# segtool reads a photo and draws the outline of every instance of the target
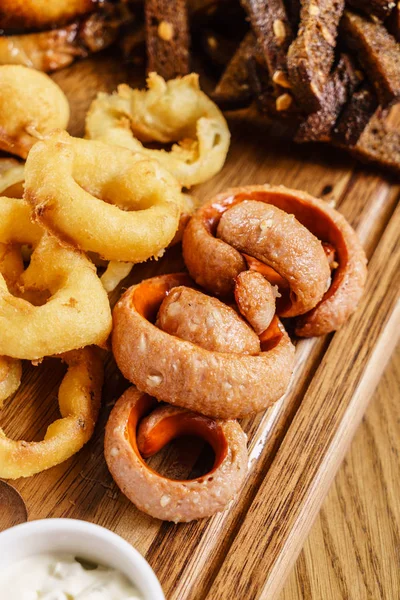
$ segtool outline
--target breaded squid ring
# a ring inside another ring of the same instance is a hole
[[[237,418],[263,410],[281,397],[289,384],[294,362],[294,348],[284,328],[275,320],[261,338],[261,351],[253,355],[211,351],[162,331],[153,324],[162,301],[175,286],[193,287],[193,283],[185,273],[152,278],[128,289],[113,309],[113,323],[112,347],[117,364],[125,377],[147,393],[167,402],[217,418]]]
[[[22,370],[21,360],[10,358],[11,357],[0,356],[0,410],[2,407],[5,400],[17,390],[21,382]]]
[[[125,147],[157,160],[176,177],[182,186],[187,187],[206,181],[219,172],[223,166],[229,148],[230,134],[226,121],[218,107],[199,88],[198,75],[193,73],[184,77],[166,81],[155,73],[150,73],[147,80],[148,90],[131,89],[126,85],[120,85],[114,94],[99,93],[90,108],[86,118],[86,137]],[[175,143],[170,151],[146,148],[141,142]]]
[[[112,147],[104,143],[70,137],[66,132],[56,132],[37,144],[30,153],[25,168],[25,196],[33,207],[34,219],[47,229],[63,243],[83,250],[97,253],[102,259],[136,263],[161,255],[174,237],[179,226],[180,217],[186,206],[186,198],[180,191],[180,186],[172,176],[157,162],[123,148]]]
[[[185,231],[183,241],[183,254],[186,265],[191,275],[198,284],[219,295],[228,295],[234,291],[235,279],[241,272],[251,268],[257,269],[257,261],[252,257],[244,256],[234,248],[215,236],[221,215],[232,206],[247,200],[257,201],[270,204],[294,216],[305,227],[322,242],[335,250],[335,263],[330,260],[333,268],[331,284],[321,301],[309,312],[297,318],[296,335],[307,337],[326,334],[339,328],[355,310],[362,295],[366,278],[366,257],[356,234],[344,217],[326,203],[303,192],[279,186],[260,185],[234,188],[218,195],[200,209],[191,219]],[[268,266],[262,271],[271,283],[278,283],[281,291],[282,277]],[[293,240],[289,238],[288,245],[289,252]]]
[[[46,75],[33,69],[18,65],[2,65],[0,69],[0,149],[13,154],[26,158],[31,147],[37,142],[38,138],[57,128],[63,129],[67,127],[69,119],[69,105],[66,97],[61,88]]]
[[[237,421],[218,421],[177,407],[163,406],[156,408],[157,401],[131,386],[120,398],[113,409],[106,427],[105,440],[105,457],[112,476],[121,490],[139,509],[156,518],[176,522],[186,522],[210,516],[224,509],[240,488],[247,471],[248,458],[246,444],[246,436]],[[203,476],[190,480],[175,480],[164,477],[149,467],[143,458],[153,455],[171,440],[182,435],[193,435],[201,437],[211,445],[215,453],[214,465],[211,471]]]
[[[13,35],[0,36],[0,64],[7,64],[22,65],[46,72],[51,72],[68,66],[77,59],[86,57],[92,53],[98,52],[111,45],[117,37],[122,24],[131,20],[129,12],[125,13],[120,4],[107,5],[107,10],[100,11],[70,23],[60,28]]]
[[[66,23],[77,17],[93,11],[100,2],[99,0],[1,0],[0,7],[0,28],[6,31],[9,29],[44,29],[49,28]]]
[[[68,366],[68,370],[59,388],[58,400],[61,417],[50,425],[47,430],[43,441],[37,442],[16,441],[8,438],[0,427],[0,477],[7,479],[15,479],[21,477],[27,477],[50,468],[63,462],[78,452],[92,436],[100,408],[103,377],[102,362],[97,349],[88,347],[80,350],[75,350],[59,356]]]
[[[60,246],[56,239],[42,233],[41,229],[30,220],[30,206],[22,199],[0,197],[0,247],[20,247],[25,244],[34,247],[27,270],[23,270],[23,263],[19,250],[19,261],[8,263],[5,268],[4,261],[0,262],[0,280],[0,354],[23,359],[36,360],[48,355],[57,354],[92,344],[104,345],[111,330],[111,313],[107,295],[96,273],[94,265],[82,253]],[[31,296],[41,300],[38,305],[31,303]]]

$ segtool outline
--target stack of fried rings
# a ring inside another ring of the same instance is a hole
[[[93,344],[104,345],[111,330],[111,313],[107,295],[96,273],[94,265],[81,253],[61,246],[31,221],[30,206],[22,199],[0,197],[0,328],[2,332],[0,340],[0,404],[19,387],[21,373],[20,359],[39,360],[47,356],[58,355],[69,367],[59,392],[59,401],[62,418],[49,427],[43,443],[13,442],[0,429],[0,477],[13,478],[30,475],[58,464],[77,452],[91,436],[99,407],[102,382],[102,365],[95,349],[86,346]],[[29,265],[25,270],[23,256],[25,246],[33,249]]]
[[[192,199],[181,191],[180,186],[173,176],[155,160],[121,147],[110,148],[107,143],[73,138],[64,131],[59,131],[38,142],[30,153],[25,166],[25,197],[32,204],[35,220],[54,235],[62,243],[97,255],[110,263],[102,279],[107,291],[111,291],[121,279],[128,275],[133,264],[162,256],[168,245],[174,241],[193,209]]]
[[[265,409],[283,394],[289,383],[294,361],[294,349],[275,313],[296,319],[296,331],[303,336],[320,335],[338,328],[355,309],[363,291],[366,275],[366,258],[355,233],[341,215],[324,203],[306,194],[281,187],[257,186],[231,190],[208,203],[192,218],[184,234],[184,256],[187,267],[198,284],[224,298],[235,297],[237,308],[247,323],[227,304],[201,293],[187,274],[167,275],[147,280],[127,291],[114,308],[113,352],[121,372],[142,391],[128,390],[113,409],[106,433],[106,459],[115,480],[125,494],[144,511],[159,518],[185,521],[215,513],[215,474],[225,502],[230,499],[225,490],[237,491],[247,470],[238,466],[234,476],[230,467],[220,472],[222,449],[226,443],[236,459],[244,453],[244,441],[238,430],[235,439],[218,443],[202,426],[179,425],[192,417],[191,409],[218,419],[232,419]],[[171,439],[186,430],[210,441],[216,455],[213,473],[192,482],[171,481],[153,472],[140,457],[151,455]],[[150,395],[176,406],[158,408],[152,413],[153,404]]]

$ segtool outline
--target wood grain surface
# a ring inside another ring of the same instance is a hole
[[[398,347],[376,391],[361,425],[345,458],[292,573],[285,585],[279,600],[346,600],[350,599],[389,600],[400,598],[400,506],[398,500],[400,493],[399,465],[400,443],[400,347]]]
[[[244,600],[267,598],[275,599],[297,556],[394,346],[399,327],[396,305],[400,262],[398,236],[400,214],[396,207],[400,185],[375,171],[365,169],[340,152],[317,146],[299,147],[276,135],[275,129],[259,121],[251,114],[242,112],[229,116],[232,144],[226,165],[221,173],[211,181],[192,190],[200,202],[229,186],[262,183],[280,184],[305,190],[334,204],[356,228],[371,260],[368,290],[358,313],[336,334],[319,339],[297,341],[295,373],[288,394],[267,412],[244,420],[242,424],[249,437],[250,468],[242,493],[224,512],[208,520],[184,525],[162,523],[139,512],[118,490],[107,470],[103,456],[103,428],[111,407],[128,384],[119,373],[111,356],[107,358],[102,414],[93,439],[77,456],[57,467],[31,478],[12,483],[26,502],[29,519],[57,516],[87,519],[114,530],[136,546],[147,558],[160,578],[168,600],[189,600],[237,598]],[[48,424],[58,417],[56,392],[65,368],[50,358],[37,368],[26,364],[23,385],[2,411],[1,424],[9,435],[26,439],[40,439]],[[114,89],[117,84],[126,81],[134,85],[144,83],[141,70],[127,72],[112,56],[100,55],[58,73],[54,77],[68,95],[72,111],[70,130],[74,135],[82,135],[84,114],[97,91]],[[151,460],[153,467],[183,477],[199,472],[207,459],[199,443],[178,444]],[[183,266],[178,246],[167,253],[162,260],[137,266],[124,286],[161,272],[174,272]]]

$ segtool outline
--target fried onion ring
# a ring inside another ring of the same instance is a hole
[[[14,35],[0,36],[0,64],[9,64],[22,65],[46,72],[51,72],[68,66],[78,58],[83,58],[94,52],[98,52],[111,45],[117,38],[122,25],[130,21],[131,17],[130,12],[122,9],[126,9],[126,5],[116,4],[107,4],[107,9],[77,20],[59,28]]]
[[[149,396],[131,387],[120,398],[113,409],[106,427],[105,442],[105,457],[112,476],[121,490],[139,509],[156,518],[176,522],[186,522],[210,516],[224,509],[240,488],[246,474],[248,459],[246,445],[246,436],[237,421],[219,421],[177,407],[163,406],[156,408],[157,402]],[[182,435],[193,435],[203,438],[211,445],[215,453],[215,460],[212,470],[204,476],[190,480],[175,480],[164,477],[149,467],[143,458],[153,455],[171,440]]]
[[[0,28],[4,30],[13,29],[44,29],[53,27],[65,23],[77,17],[93,11],[100,0],[1,0],[0,13]]]
[[[95,348],[88,347],[83,349],[69,352],[59,356],[68,366],[68,370],[59,388],[58,399],[61,417],[49,426],[43,440],[39,442],[28,442],[21,440],[12,440],[7,437],[2,429],[0,429],[0,477],[7,479],[15,479],[21,477],[27,477],[50,468],[63,462],[78,452],[92,436],[100,407],[103,378],[102,362],[98,352]]]
[[[260,339],[261,351],[254,354],[237,354],[227,351],[223,352],[207,350],[191,342],[171,335],[154,325],[158,311],[164,299],[172,289],[178,286],[193,287],[194,283],[183,273],[152,278],[128,289],[114,308],[112,343],[115,359],[124,376],[144,391],[164,401],[217,418],[239,418],[265,409],[283,395],[289,383],[294,363],[294,348],[285,330],[276,318]]]
[[[0,410],[2,407],[5,400],[17,390],[21,382],[22,370],[21,361],[10,357],[0,356]]]
[[[277,314],[289,314],[285,300],[287,287],[296,273],[289,273],[292,265],[291,249],[296,240],[289,236],[286,244],[282,237],[282,248],[276,248],[277,258],[282,264],[288,260],[285,271],[280,272],[278,262],[268,260],[251,247],[252,255],[242,253],[222,240],[215,237],[222,214],[235,205],[247,201],[255,201],[272,205],[294,217],[317,238],[324,243],[325,253],[331,256],[333,247],[335,254],[335,261],[330,257],[328,262],[333,270],[330,286],[316,306],[297,319],[296,334],[305,337],[326,334],[339,328],[355,310],[362,295],[366,278],[366,257],[355,232],[343,216],[324,202],[298,190],[291,190],[282,186],[261,185],[235,188],[218,195],[200,209],[191,219],[184,233],[183,244],[184,260],[191,275],[198,284],[219,295],[228,295],[234,291],[236,277],[246,269],[259,270],[273,284],[277,284],[283,296],[278,302]]]
[[[69,105],[66,97],[62,90],[46,75],[33,69],[18,65],[5,65],[0,67],[0,149],[13,154],[26,158],[31,147],[36,143],[38,138],[55,128],[66,129],[69,118]]]
[[[112,147],[104,143],[70,137],[66,132],[54,132],[51,136],[40,142],[30,152],[25,168],[25,196],[33,207],[35,220],[57,237],[61,243],[96,253],[103,259],[135,263],[161,256],[174,237],[187,202],[176,180],[157,162],[123,148]]]
[[[220,171],[224,164],[229,147],[230,135],[226,121],[218,108],[199,88],[198,75],[193,73],[184,77],[165,82],[163,78],[151,72],[147,80],[148,90],[131,89],[126,85],[120,85],[114,94],[99,93],[89,109],[86,120],[86,137],[125,147],[157,160],[176,177],[182,186],[187,187],[206,181]],[[170,151],[146,148],[141,142],[175,143]]]
[[[42,230],[30,220],[30,207],[24,200],[2,197],[0,201],[0,248],[11,249],[11,259],[0,259],[0,354],[17,358],[33,360],[92,344],[104,345],[111,330],[111,313],[107,295],[96,273],[94,265],[80,252],[61,247],[56,240],[46,234],[42,235]],[[28,268],[24,270],[20,247],[25,244],[34,247]],[[15,257],[15,246],[19,256]],[[39,299],[38,305],[31,303]]]
[[[24,164],[13,158],[4,158],[0,160],[0,194],[4,196],[19,198],[22,198],[23,193],[24,173]]]

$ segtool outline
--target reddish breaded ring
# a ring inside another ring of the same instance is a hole
[[[366,257],[355,232],[343,216],[324,202],[304,192],[279,186],[260,185],[234,188],[217,195],[199,210],[190,221],[184,233],[183,244],[184,259],[190,273],[198,284],[219,295],[231,294],[234,290],[235,278],[250,267],[257,270],[257,261],[252,257],[246,257],[234,248],[215,236],[221,215],[231,207],[245,200],[254,200],[270,204],[295,216],[297,220],[328,247],[333,246],[337,265],[333,273],[331,285],[315,308],[298,318],[296,324],[296,335],[307,337],[323,335],[339,328],[355,310],[363,292],[366,278]],[[282,278],[268,266],[260,263],[264,274],[271,283],[282,283]]]
[[[254,354],[235,354],[231,352],[210,351],[191,342],[171,335],[154,325],[159,307],[164,299],[172,289],[178,286],[195,287],[192,281],[185,273],[152,278],[128,289],[114,308],[112,343],[115,359],[124,376],[145,392],[167,402],[217,418],[239,418],[265,409],[281,397],[289,384],[294,362],[294,348],[285,330],[275,317],[267,331],[260,337],[261,351]]]
[[[105,457],[111,473],[120,489],[139,509],[156,518],[177,522],[185,522],[210,516],[224,509],[228,503],[240,488],[247,471],[247,461],[246,436],[237,421],[218,421],[180,408],[163,405],[150,412],[158,404],[155,399],[131,387],[120,398],[113,409],[106,427],[105,442]],[[205,475],[196,479],[183,481],[170,479],[162,476],[147,465],[143,458],[153,455],[170,441],[182,435],[194,435],[205,439],[212,447],[215,453],[215,461],[212,470]]]

